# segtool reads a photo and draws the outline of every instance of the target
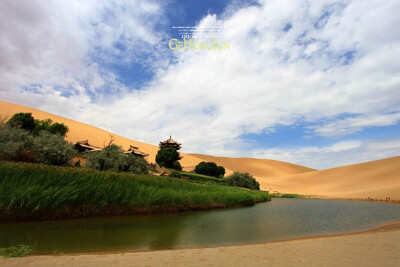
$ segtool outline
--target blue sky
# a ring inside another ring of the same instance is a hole
[[[183,144],[183,152],[238,157],[270,158],[321,169],[400,155],[400,63],[393,59],[400,58],[399,1],[353,1],[349,0],[299,1],[242,1],[238,0],[202,1],[69,1],[59,0],[48,2],[15,0],[0,3],[0,99],[40,109],[90,124],[139,141],[156,144],[171,134]],[[218,51],[196,50],[171,50],[168,45],[169,39],[180,37],[174,26],[218,27],[221,31],[218,41],[229,42],[231,49]]]

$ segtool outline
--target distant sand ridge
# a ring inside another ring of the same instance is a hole
[[[198,154],[182,154],[183,158],[180,163],[185,167],[192,167],[203,161],[212,161],[225,167],[227,174],[231,174],[234,171],[248,172],[255,176],[260,183],[261,189],[289,193],[294,193],[336,198],[366,198],[370,196],[383,199],[388,196],[393,200],[400,200],[400,156],[391,158],[319,171],[306,167],[279,161],[264,159],[218,157]],[[42,119],[50,118],[55,122],[60,122],[66,124],[70,130],[67,135],[67,140],[73,142],[89,139],[90,144],[101,147],[110,139],[110,132],[89,125],[31,108],[6,102],[0,100],[0,115],[11,116],[18,112],[31,112],[35,118]],[[143,143],[114,134],[115,143],[126,149],[131,145],[139,147],[141,151],[149,154],[148,161],[155,162],[155,157],[159,146]]]

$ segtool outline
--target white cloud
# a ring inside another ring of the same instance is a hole
[[[272,158],[278,160],[284,161],[319,169],[324,169],[380,159],[399,155],[400,143],[400,139],[391,139],[393,140],[379,141],[345,141],[334,143],[333,145],[322,147],[311,146],[282,148],[264,149],[255,150],[250,152],[250,156],[258,158]]]
[[[400,32],[397,26],[400,22],[400,1],[265,1],[256,6],[239,7],[232,4],[222,16],[208,15],[199,24],[224,27],[222,39],[231,42],[231,51],[175,51],[173,59],[168,58],[167,44],[159,43],[163,35],[155,25],[166,20],[163,7],[155,2],[150,4],[137,1],[94,2],[80,1],[73,2],[9,1],[0,3],[0,98],[39,108],[98,126],[128,137],[155,144],[170,134],[183,143],[185,152],[238,155],[243,148],[249,148],[238,138],[241,134],[271,130],[278,124],[289,125],[300,122],[312,123],[320,126],[314,129],[316,134],[327,136],[343,135],[374,126],[392,125],[398,122],[400,95],[400,62],[394,59],[400,58]],[[136,61],[154,68],[156,77],[141,90],[130,90],[92,58],[105,62],[115,60]],[[317,147],[304,156],[291,150],[267,154],[273,158],[287,157],[289,161],[298,162],[297,158],[289,159],[294,155],[300,157],[303,164],[311,166],[336,165],[336,158],[320,155],[317,160],[311,156],[322,149]],[[340,143],[324,151],[342,161],[344,153],[361,150],[359,143]],[[128,48],[124,52],[114,48],[117,41]],[[37,86],[37,92],[20,89],[33,84]],[[148,46],[154,54],[153,60],[146,58]],[[354,114],[351,118],[337,119],[342,114]],[[292,26],[289,31],[282,31],[289,22]]]
[[[332,137],[346,135],[360,131],[365,127],[380,126],[385,126],[396,125],[400,120],[400,113],[393,113],[391,114],[368,114],[359,116],[351,117],[340,120],[332,121],[334,122],[324,124],[320,126],[316,126],[310,127],[318,135]]]
[[[0,9],[0,97],[36,106],[43,103],[42,99],[50,96],[55,93],[33,95],[28,92],[20,92],[21,87],[29,87],[33,85],[40,85],[52,86],[54,91],[70,94],[78,94],[85,99],[87,92],[82,92],[74,87],[82,86],[100,99],[104,91],[124,92],[124,86],[115,80],[115,75],[97,63],[117,60],[121,63],[130,61],[147,62],[146,58],[140,58],[141,54],[146,52],[146,47],[153,47],[161,37],[154,29],[155,25],[162,19],[157,16],[163,12],[161,6],[150,1],[145,3],[141,1],[36,1],[1,1]],[[116,46],[117,42],[123,44],[124,50],[124,56]],[[54,96],[52,102],[60,99]]]

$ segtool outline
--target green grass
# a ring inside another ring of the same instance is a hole
[[[180,171],[178,172],[182,175],[180,176],[186,176],[190,178],[190,180],[189,181],[197,183],[206,184],[210,184],[227,185],[226,181],[223,179],[195,173],[192,173]]]
[[[276,198],[304,198],[304,196],[303,195],[295,194],[291,194],[285,193],[283,194],[278,192],[276,193],[271,194],[271,197]]]
[[[34,251],[34,247],[36,246],[19,244],[20,245],[12,245],[9,247],[4,248],[0,248],[0,255],[4,257],[4,258],[17,257],[26,256],[24,255],[32,254]]]
[[[169,212],[202,209],[221,208],[233,206],[248,205],[263,201],[267,201],[271,199],[270,195],[265,192],[247,190],[214,184],[196,184],[180,179],[165,177],[160,177],[122,173],[102,172],[78,168],[56,167],[37,164],[0,162],[0,221],[13,221],[85,217],[90,216],[112,216],[156,212]]]

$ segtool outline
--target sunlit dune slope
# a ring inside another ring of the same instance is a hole
[[[110,134],[112,134],[115,140],[114,144],[121,145],[124,149],[128,149],[130,145],[137,146],[142,151],[150,155],[146,158],[149,162],[155,162],[155,156],[158,150],[158,146],[140,142],[129,139],[96,127],[52,114],[35,109],[23,106],[2,101],[0,101],[0,115],[10,117],[14,114],[20,112],[31,112],[34,118],[41,119],[45,119],[49,118],[54,122],[63,123],[69,127],[69,131],[66,138],[69,141],[75,143],[76,141],[80,141],[88,139],[90,144],[95,146],[102,147],[105,142],[107,144],[110,139]],[[184,156],[180,163],[184,166],[195,166],[202,160],[189,155],[181,154]]]
[[[231,174],[234,171],[248,172],[255,176],[260,183],[261,189],[281,192],[344,198],[366,198],[370,196],[377,198],[384,198],[389,196],[394,200],[400,200],[400,156],[386,159],[341,167],[319,171],[305,167],[279,161],[262,159],[217,157],[198,154],[183,154],[181,164],[185,167],[193,167],[202,161],[211,161],[225,167],[227,174]],[[157,144],[153,145],[132,140],[89,125],[31,108],[6,102],[0,100],[0,115],[10,117],[17,112],[31,112],[35,118],[42,119],[50,118],[55,122],[60,122],[66,124],[70,130],[67,135],[67,140],[73,142],[89,139],[90,144],[101,147],[110,140],[110,134],[114,135],[115,143],[126,149],[131,145],[137,146],[142,151],[149,154],[148,161],[155,162],[155,156],[158,150]]]
[[[262,188],[267,189],[271,188],[274,191],[312,195],[343,198],[366,198],[370,196],[375,198],[384,199],[389,196],[393,200],[400,200],[400,156],[390,158],[346,166],[323,170],[282,177],[257,177],[260,183]]]
[[[10,117],[14,114],[20,112],[31,112],[35,118],[40,119],[50,118],[55,122],[63,123],[69,127],[69,131],[66,138],[69,142],[74,142],[88,139],[90,144],[95,146],[102,147],[110,140],[110,134],[112,134],[115,140],[115,144],[121,145],[124,149],[128,149],[130,145],[138,146],[141,151],[149,154],[148,161],[155,162],[155,156],[158,150],[158,146],[136,141],[114,134],[102,129],[86,124],[35,109],[3,101],[0,101],[0,115]],[[224,166],[227,174],[231,174],[233,170],[250,172],[251,174],[264,177],[288,175],[314,170],[305,167],[277,161],[269,160],[227,158],[193,154],[182,154],[183,158],[180,163],[189,170],[203,160],[213,161],[220,165]]]
[[[224,166],[226,168],[233,171],[247,172],[257,177],[275,177],[284,176],[306,172],[315,171],[314,169],[309,168],[302,166],[279,161],[265,159],[243,158],[216,157],[214,156],[198,154],[190,154],[190,155],[201,159],[205,161],[214,162],[218,165]]]

